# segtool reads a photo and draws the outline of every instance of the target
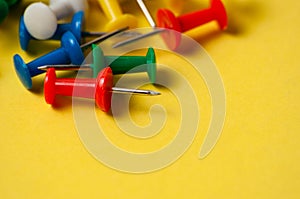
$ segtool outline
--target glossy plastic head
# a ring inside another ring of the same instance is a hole
[[[106,67],[105,64],[105,58],[102,50],[98,45],[94,44],[92,46],[93,63],[92,65],[93,73],[93,77],[95,78],[97,77],[99,72]]]
[[[50,8],[50,7],[45,4],[40,2],[37,2],[32,4],[27,7],[24,13],[24,22],[27,29],[31,36],[32,36],[37,39],[43,40],[51,38],[54,34],[57,28],[57,19],[55,14]]]
[[[84,56],[77,40],[72,33],[68,31],[62,37],[61,41],[61,45],[65,52],[66,52],[70,59],[72,64],[79,65],[81,65],[84,60]]]
[[[110,67],[107,67],[102,70],[99,73],[97,77],[96,90],[95,94],[95,98],[96,104],[102,111],[107,112],[110,110],[111,106],[112,91],[113,81],[113,76],[112,71]]]
[[[80,12],[75,13],[72,19],[71,26],[71,31],[74,35],[79,43],[80,41],[81,43],[81,34],[83,23],[84,16],[84,12],[82,11],[78,11]]]
[[[81,41],[81,34],[83,19],[83,12],[81,11],[79,12],[78,12],[74,15],[71,23],[69,24],[59,24],[57,29],[54,35],[49,39],[57,40],[61,40],[63,34],[68,31],[71,31],[73,35],[74,35],[78,42],[79,44]],[[28,47],[28,45],[31,39],[34,39],[30,34],[27,29],[24,22],[24,18],[23,15],[20,19],[19,28],[19,39],[21,48],[26,51]]]
[[[156,58],[155,53],[153,48],[149,48],[146,56],[147,64],[147,72],[151,83],[155,83],[156,81]]]
[[[0,0],[0,23],[6,18],[9,12],[9,7],[6,1],[4,0]]]
[[[82,11],[78,11],[80,12],[75,13],[73,17],[71,22],[70,23],[62,24],[58,24],[57,29],[55,33],[51,39],[58,40],[60,40],[63,34],[68,31],[72,32],[75,37],[80,44],[81,42],[81,34],[83,23],[84,14]]]
[[[228,23],[228,19],[227,15],[226,10],[223,4],[220,0],[211,0],[211,8],[214,13],[215,13],[216,19],[221,30],[223,30],[227,28]]]
[[[32,81],[29,69],[28,68],[28,67],[23,60],[17,53],[13,58],[15,70],[19,78],[22,83],[27,89],[31,89],[32,87]]]
[[[177,33],[182,31],[180,24],[178,20],[175,16],[170,10],[166,9],[159,9],[157,12],[157,23],[158,27],[169,29],[170,30],[163,31],[161,34],[165,42],[169,49],[174,50],[180,45],[181,39],[181,34]]]
[[[19,24],[19,39],[20,45],[22,50],[27,50],[27,49],[29,42],[32,38],[28,31],[27,30],[26,26],[25,25],[23,16],[21,16]]]
[[[13,59],[14,61],[15,70],[19,78],[24,86],[28,89],[32,89],[32,81],[31,77],[35,76],[44,72],[40,70],[36,67],[48,64],[63,64],[70,63],[77,65],[81,65],[84,59],[84,56],[78,43],[76,39],[71,32],[66,32],[62,37],[61,44],[61,48],[60,48],[38,58],[27,64],[26,64],[19,55],[15,55]]]
[[[54,68],[50,68],[49,70],[48,68],[46,75],[44,83],[44,93],[45,101],[49,104],[53,104],[55,100],[56,91],[55,90],[56,75],[55,70]]]
[[[169,29],[175,30],[179,32],[182,32],[181,26],[178,20],[174,14],[169,10],[167,9],[159,9],[157,12],[157,23],[158,27]]]

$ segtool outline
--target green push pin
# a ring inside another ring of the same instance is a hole
[[[9,8],[13,5],[17,3],[20,0],[0,0],[0,23],[2,23],[7,16],[9,12]]]
[[[111,67],[113,74],[124,74],[128,72],[134,72],[132,73],[141,72],[147,72],[151,83],[155,83],[156,81],[156,58],[155,53],[153,48],[148,48],[148,52],[147,52],[146,56],[104,56],[102,49],[96,45],[92,45],[93,51],[93,53],[94,63],[92,64],[94,69],[93,72],[93,76],[96,77],[101,70],[107,66]]]
[[[102,49],[96,45],[92,45],[93,60],[93,64],[85,64],[80,66],[78,65],[49,65],[38,67],[38,69],[42,70],[46,70],[49,68],[54,68],[57,70],[70,70],[89,69],[93,69],[93,77],[96,78],[99,72],[103,69],[108,66],[111,68],[114,75],[120,74],[124,74],[128,72],[134,73],[141,72],[147,72],[149,79],[151,83],[156,83],[156,58],[155,54],[154,49],[150,47],[147,52],[146,56],[104,56]]]

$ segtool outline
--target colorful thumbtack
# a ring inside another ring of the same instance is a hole
[[[45,101],[49,104],[53,104],[55,100],[55,96],[58,95],[70,96],[86,98],[95,99],[96,104],[102,111],[107,112],[111,109],[111,104],[112,92],[127,93],[134,93],[148,95],[160,95],[160,93],[154,91],[148,90],[127,89],[123,88],[119,88],[113,87],[113,76],[111,68],[108,67],[101,70],[96,79],[78,79],[56,78],[55,69],[53,68],[48,69],[45,80],[44,85],[44,89]]]
[[[18,2],[20,0],[0,0],[0,23],[2,23],[7,16],[9,12],[9,8]]]
[[[57,21],[71,15],[79,11],[85,11],[87,3],[86,0],[77,0],[67,1],[55,1],[48,6],[44,3],[38,2],[32,4],[27,7],[24,13],[24,22],[27,29],[31,36],[35,38],[40,40],[47,39],[51,38],[54,34],[57,28]]]
[[[130,28],[135,28],[137,24],[137,19],[133,15],[127,14],[123,14],[121,10],[120,6],[117,0],[98,0],[98,1],[104,12],[106,16],[110,21],[109,22],[106,26],[106,30],[109,31],[111,31],[122,27],[127,26]]]
[[[156,58],[155,53],[153,48],[148,48],[147,54],[144,56],[104,56],[103,53],[102,49],[96,45],[93,45],[94,69],[94,76],[96,76],[103,68],[107,66],[111,67],[113,74],[124,74],[128,72],[134,72],[132,73],[141,72],[147,72],[149,79],[151,83],[155,83],[156,81]]]
[[[146,56],[104,56],[101,48],[96,45],[93,45],[93,64],[75,65],[51,65],[41,66],[37,68],[41,70],[46,70],[50,68],[54,68],[57,70],[66,70],[93,69],[93,77],[96,78],[101,70],[108,66],[112,69],[113,74],[124,74],[128,72],[134,72],[132,73],[143,72],[147,72],[151,83],[155,83],[156,79],[156,58],[155,53],[153,48],[149,48]]]
[[[82,31],[83,20],[84,14],[82,11],[78,11],[80,12],[75,13],[72,19],[71,23],[59,24],[58,25],[56,31],[52,37],[48,39],[51,40],[60,40],[63,34],[68,31],[72,32],[75,37],[80,44],[81,42],[81,38],[87,36],[101,36],[105,34],[104,32],[86,32]],[[35,38],[30,35],[25,25],[23,16],[22,18],[21,16],[19,27],[19,39],[21,47],[23,50],[27,50],[28,45],[30,41],[31,40],[35,40]]]
[[[16,73],[23,84],[27,89],[32,89],[32,80],[31,78],[35,76],[45,72],[46,71],[40,70],[36,67],[48,64],[68,64],[66,63],[81,64],[84,60],[84,56],[78,43],[76,39],[71,32],[66,32],[61,39],[61,47],[43,56],[36,59],[31,62],[26,64],[21,57],[17,53],[13,58]]]
[[[75,37],[72,33],[68,31],[69,32],[64,33],[61,39],[61,47],[27,64],[25,64],[21,57],[17,54],[13,57],[14,61],[15,69],[17,73],[19,78],[23,84],[27,89],[32,89],[32,79],[30,78],[45,72],[37,68],[40,66],[49,65],[64,64],[68,64],[70,63],[79,65],[83,62],[84,58],[83,54],[81,50],[86,48],[96,43],[102,42],[108,38],[120,33],[126,30],[128,28],[124,28],[104,35],[80,46]]]
[[[170,29],[180,32],[184,32],[204,24],[209,22],[215,20],[217,21],[220,28],[222,30],[226,29],[228,21],[226,11],[224,6],[221,0],[211,0],[211,4],[210,8],[202,10],[187,14],[177,17],[170,11],[166,9],[159,9],[157,13],[157,22],[159,27]],[[174,36],[169,36],[171,35],[165,34],[165,39],[168,46],[172,49],[176,49],[180,43],[181,39],[180,34],[175,35],[175,40],[169,38],[174,38]]]

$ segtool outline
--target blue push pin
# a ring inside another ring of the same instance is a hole
[[[65,32],[70,31],[74,35],[78,42],[79,43],[81,43],[81,40],[82,36],[102,36],[106,33],[102,32],[86,32],[82,31],[82,27],[83,23],[84,13],[83,11],[78,11],[80,12],[75,13],[70,23],[60,24],[58,24],[57,29],[55,33],[49,40],[60,40],[62,36]],[[20,44],[22,49],[26,51],[28,47],[30,40],[36,40],[35,38],[31,36],[27,29],[25,25],[23,15],[20,20],[19,29],[19,38]]]
[[[18,54],[14,55],[13,59],[16,72],[20,80],[24,86],[28,89],[32,89],[32,80],[31,78],[45,72],[45,71],[37,69],[38,67],[43,65],[50,64],[67,64],[71,63],[81,65],[84,60],[84,56],[82,52],[81,48],[75,37],[72,33],[68,31],[68,32],[64,33],[61,39],[61,47],[45,55],[38,58],[27,64],[23,60]]]

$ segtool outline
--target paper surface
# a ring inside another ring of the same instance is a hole
[[[229,29],[224,32],[218,31],[215,23],[191,31],[187,34],[199,42],[215,62],[223,81],[226,95],[226,117],[223,130],[219,140],[212,151],[203,159],[198,159],[199,151],[208,130],[211,114],[211,105],[210,96],[202,79],[193,74],[194,70],[187,63],[177,60],[179,70],[187,74],[197,96],[200,109],[200,119],[196,137],[187,151],[175,162],[166,168],[147,174],[130,174],[111,169],[94,158],[87,150],[79,138],[74,122],[71,98],[58,97],[56,106],[52,107],[45,103],[43,93],[43,86],[44,75],[34,78],[34,91],[27,91],[20,83],[15,73],[12,60],[13,55],[18,53],[28,62],[59,46],[59,42],[41,42],[35,41],[30,44],[30,53],[22,52],[18,42],[18,22],[19,18],[30,1],[23,1],[11,10],[9,16],[0,26],[0,94],[1,98],[0,121],[1,126],[0,153],[0,198],[144,198],[290,198],[299,198],[300,160],[299,141],[300,121],[300,84],[299,54],[300,38],[299,15],[300,3],[295,1],[278,1],[223,0],[229,16]],[[180,112],[178,100],[167,90],[160,98],[143,97],[133,97],[130,102],[132,119],[141,126],[150,123],[149,110],[152,104],[162,104],[168,112],[165,126],[160,134],[145,140],[135,139],[125,134],[115,125],[112,117],[97,110],[98,122],[105,121],[104,126],[107,137],[118,147],[138,153],[144,153],[160,149],[173,139],[180,123]],[[103,31],[106,19],[97,3],[93,2],[90,8],[89,20],[86,24],[86,30]],[[123,7],[124,12],[136,15],[139,21],[139,27],[149,26],[135,1],[128,1],[128,5]],[[189,1],[181,12],[185,13],[208,7],[208,1]],[[153,14],[160,6],[160,2],[146,1]],[[176,60],[167,60],[163,54],[159,53],[156,61],[173,64]],[[147,85],[142,88],[155,90],[155,86]]]

